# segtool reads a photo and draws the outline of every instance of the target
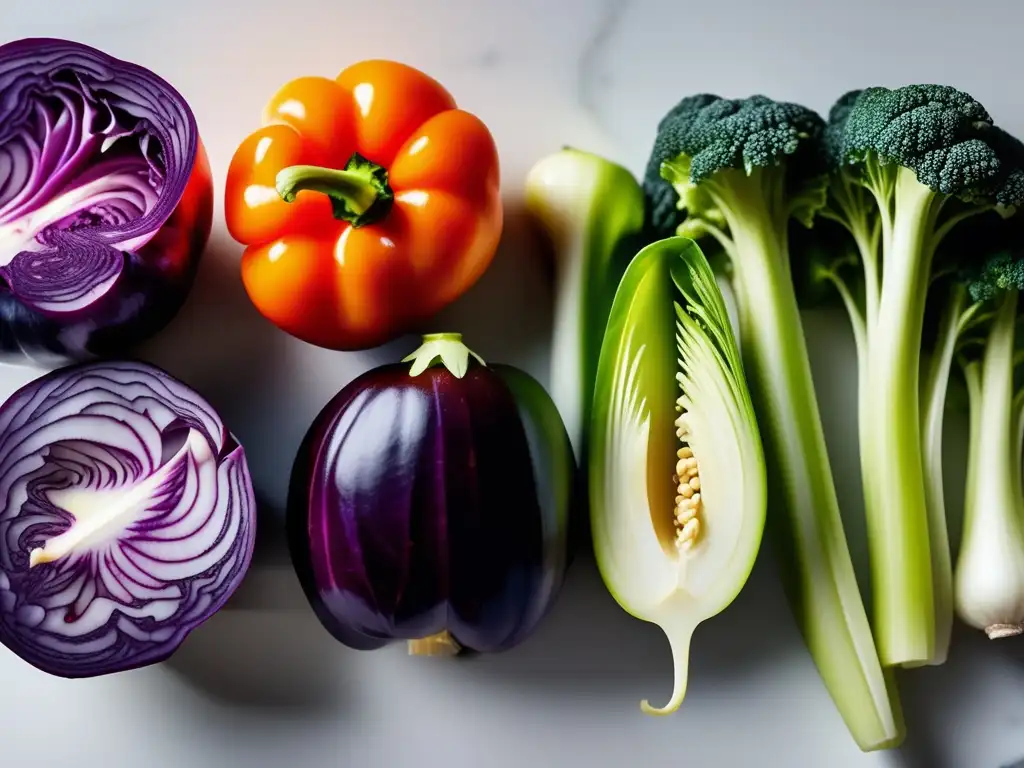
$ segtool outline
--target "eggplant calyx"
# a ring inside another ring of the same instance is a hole
[[[415,377],[431,366],[441,364],[457,378],[462,378],[468,370],[470,355],[481,365],[487,365],[483,359],[464,344],[460,333],[438,333],[434,334],[424,334],[421,346],[401,361],[412,362],[410,376]]]
[[[462,649],[459,643],[446,631],[426,637],[408,641],[408,655],[423,656],[457,656]]]

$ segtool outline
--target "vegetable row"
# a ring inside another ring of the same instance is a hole
[[[966,93],[940,84],[868,88],[841,95],[826,119],[800,104],[699,94],[682,99],[659,123],[643,179],[607,158],[569,147],[538,160],[525,180],[526,206],[555,256],[555,307],[549,388],[514,367],[482,360],[457,333],[432,333],[436,315],[475,285],[494,259],[503,228],[498,152],[488,128],[430,76],[396,62],[367,60],[330,77],[298,77],[275,93],[229,163],[224,194],[227,228],[245,247],[239,271],[248,296],[266,320],[303,342],[339,351],[364,350],[415,333],[423,342],[406,358],[359,375],[327,403],[309,428],[291,468],[287,540],[301,587],[326,630],[351,649],[370,650],[401,640],[416,654],[502,651],[529,638],[555,602],[572,558],[574,521],[586,518],[601,578],[624,611],[663,628],[674,655],[674,683],[667,703],[643,711],[667,715],[685,700],[691,635],[741,592],[764,539],[771,539],[794,617],[825,685],[857,744],[866,751],[896,746],[905,734],[895,670],[945,662],[955,615],[996,639],[1024,632],[1024,388],[1018,375],[1024,238],[1017,209],[1024,198],[1024,147]],[[243,449],[202,394],[132,353],[171,322],[189,295],[212,227],[213,181],[194,115],[183,97],[156,74],[76,42],[34,38],[0,46],[0,349],[6,362],[49,368],[0,407],[0,642],[42,671],[69,678],[108,674],[163,661],[237,589],[252,561],[257,504]],[[854,572],[825,440],[800,310],[832,304],[846,309],[857,344],[858,428],[871,572],[869,613]],[[970,420],[963,538],[955,553],[948,532],[942,461],[944,418],[949,404],[966,406]]]

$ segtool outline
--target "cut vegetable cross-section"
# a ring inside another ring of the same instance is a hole
[[[102,489],[64,485],[51,489],[45,494],[50,504],[73,518],[72,525],[59,534],[29,552],[29,567],[80,554],[84,556],[101,554],[104,545],[117,545],[123,536],[130,539],[133,525],[149,516],[158,515],[169,505],[175,507],[186,489],[182,482],[194,487],[201,469],[208,466],[213,457],[202,435],[194,430],[189,430],[189,437],[173,458],[148,477],[128,486]],[[194,493],[189,493],[186,502],[194,500]]]
[[[182,95],[155,73],[70,40],[24,39],[0,46],[0,358],[15,362],[62,363],[99,357],[118,357],[164,328],[179,310],[190,291],[212,224],[213,192],[209,165],[192,111]]]
[[[255,497],[243,450],[208,403],[182,383],[145,362],[100,362],[54,370],[27,384],[0,407],[0,622],[0,643],[42,671],[70,679],[108,674],[156,663],[169,657],[193,629],[219,609],[239,585],[252,559],[256,521]]]
[[[747,581],[760,546],[765,518],[766,492],[765,461],[759,433],[727,311],[710,266],[694,241],[674,236],[647,246],[631,262],[616,293],[598,367],[592,428],[593,448],[589,466],[592,532],[598,565],[609,591],[628,613],[662,627],[671,643],[676,679],[669,704],[658,709],[643,701],[643,711],[661,715],[676,711],[685,697],[690,639],[697,625],[727,608]]]

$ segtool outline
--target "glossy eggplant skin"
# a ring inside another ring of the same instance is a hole
[[[568,528],[573,497],[575,467],[568,435],[549,394],[531,376],[510,366],[472,364],[461,379],[442,367],[432,367],[413,377],[405,365],[385,365],[356,378],[327,404],[310,428],[297,455],[290,484],[287,526],[292,561],[305,593],[321,623],[341,643],[359,650],[374,650],[392,641],[420,639],[446,631],[464,650],[487,653],[510,649],[524,640],[547,614],[561,587],[568,561]]]

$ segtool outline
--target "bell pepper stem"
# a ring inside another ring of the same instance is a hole
[[[355,152],[348,161],[344,169],[340,169],[311,165],[295,165],[284,168],[276,175],[276,188],[279,195],[286,203],[294,202],[298,193],[304,191],[318,192],[327,196],[331,202],[334,218],[348,222],[357,228],[379,221],[387,215],[394,200],[394,194],[388,183],[388,171]]]
[[[410,376],[415,377],[431,366],[439,363],[445,367],[457,378],[462,378],[468,369],[470,355],[481,365],[486,365],[483,359],[464,344],[460,333],[438,333],[423,335],[421,346],[401,361],[412,362]]]

